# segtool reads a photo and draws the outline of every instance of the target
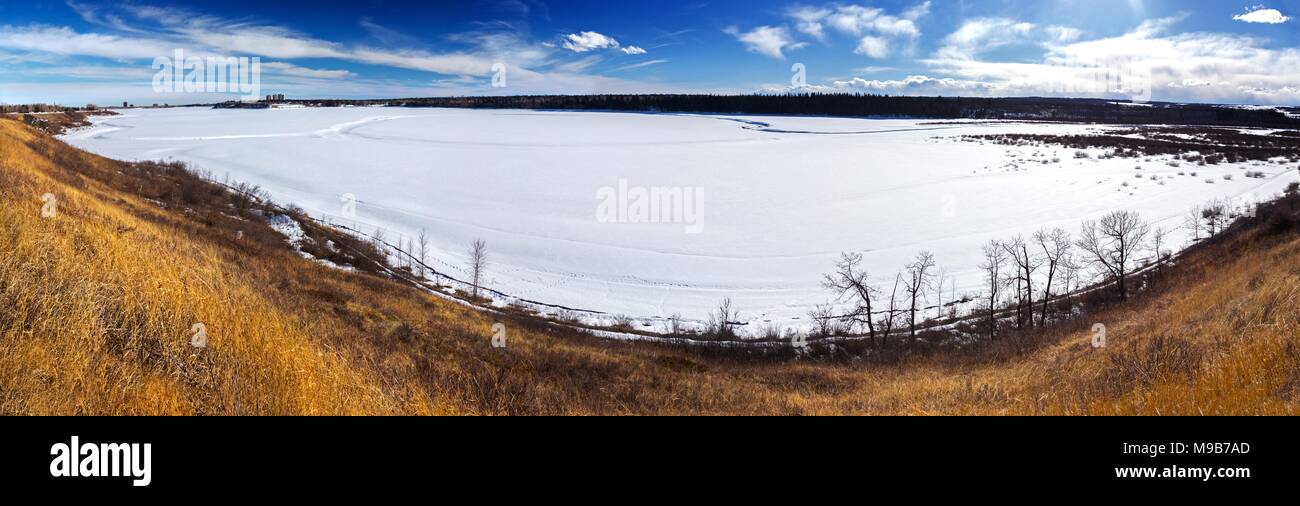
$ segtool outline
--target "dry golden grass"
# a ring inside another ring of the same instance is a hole
[[[122,201],[107,203],[105,191],[92,181],[72,185],[48,175],[58,171],[26,145],[36,134],[11,121],[0,122],[4,145],[3,204],[0,215],[0,412],[29,414],[356,413],[397,412],[402,407],[334,353],[312,341],[299,318],[274,310],[238,267],[232,267],[208,246],[122,211]],[[189,345],[191,327],[198,322],[207,326],[209,349],[199,354]],[[41,194],[56,194],[58,207],[54,218],[41,217]]]
[[[508,347],[490,347],[492,317],[379,277],[325,267],[258,238],[267,236],[266,226],[164,207],[124,190],[149,181],[121,182],[123,164],[81,153],[11,120],[0,123],[0,414],[20,414],[904,414],[1296,414],[1300,407],[1300,241],[1295,234],[1269,238],[1252,231],[1236,242],[1191,254],[1167,285],[1063,329],[1023,342],[884,362],[836,363],[743,358],[649,344],[609,342],[527,319],[508,317]],[[1108,348],[1092,349],[1087,325],[1095,321],[1108,325]],[[199,353],[188,343],[194,323],[207,325],[209,348]],[[41,194],[58,196],[58,216],[41,218]]]

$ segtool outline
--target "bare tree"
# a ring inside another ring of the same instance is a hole
[[[1142,249],[1150,233],[1150,226],[1136,212],[1120,210],[1107,214],[1098,221],[1090,220],[1083,223],[1081,230],[1081,237],[1076,243],[1085,256],[1085,260],[1095,268],[1114,278],[1121,299],[1127,299],[1128,293],[1126,279],[1131,269],[1136,253]]]
[[[406,262],[408,270],[414,272],[415,266],[415,259],[414,257],[415,253],[414,238],[408,236],[406,240]]]
[[[957,301],[958,303],[957,290],[957,280],[956,276],[951,276],[949,285],[951,289],[950,298],[951,303],[948,312],[948,317],[951,319],[955,319],[958,314],[958,308]]]
[[[471,245],[471,252],[470,262],[473,291],[473,297],[477,300],[482,277],[488,265],[488,252],[485,240],[475,238]]]
[[[1039,266],[1039,262],[1035,255],[1030,254],[1028,243],[1019,235],[1008,242],[1002,243],[1017,269],[1015,275],[1009,278],[1016,284],[1017,296],[1017,326],[1022,327],[1026,325],[1033,328],[1033,273]]]
[[[680,313],[674,313],[668,318],[669,326],[668,324],[669,336],[675,337],[683,335],[682,317]]]
[[[989,322],[989,334],[990,340],[996,340],[996,313],[1000,290],[1003,284],[1001,271],[1005,265],[1007,258],[1006,250],[999,241],[994,240],[982,247],[985,260],[979,267],[985,272],[985,280],[989,289],[988,308]]]
[[[840,332],[840,328],[838,324],[839,318],[836,314],[835,306],[829,302],[825,304],[817,304],[809,311],[808,316],[813,321],[815,336],[824,338],[835,336]],[[870,343],[874,345],[874,335]]]
[[[427,252],[429,244],[425,229],[421,229],[418,238],[418,253],[419,257],[418,268],[418,275],[422,281],[425,279],[426,273]]]
[[[1230,214],[1229,206],[1221,200],[1215,199],[1201,207],[1201,219],[1204,221],[1207,232],[1207,237],[1211,237],[1217,234],[1223,230],[1231,219]]]
[[[733,308],[733,304],[731,298],[724,298],[710,316],[710,324],[709,326],[714,338],[721,340],[726,339],[732,339],[736,336],[732,327],[738,319],[738,312]]]
[[[403,254],[399,256],[401,265],[405,267],[409,270],[411,270],[413,266],[412,262],[413,250],[411,246],[411,238],[399,235],[399,241],[398,245],[399,249]]]
[[[1184,219],[1184,227],[1192,232],[1192,243],[1198,242],[1201,238],[1200,234],[1203,228],[1202,224],[1203,214],[1203,207],[1198,205],[1191,208]]]
[[[936,266],[934,255],[929,251],[921,251],[916,257],[914,261],[906,266],[906,276],[904,280],[904,288],[909,298],[909,335],[914,342],[916,339],[916,316],[918,299],[924,296],[924,291],[932,284],[933,272]]]
[[[878,323],[881,334],[881,342],[882,346],[887,345],[887,340],[893,330],[899,310],[897,309],[898,289],[903,279],[901,272],[896,277],[889,301],[889,306],[885,316]]]
[[[1034,234],[1033,239],[1041,249],[1043,253],[1041,257],[1046,264],[1047,270],[1046,285],[1044,289],[1040,318],[1040,326],[1046,326],[1048,309],[1052,294],[1053,283],[1059,271],[1063,267],[1063,263],[1068,263],[1073,246],[1069,233],[1060,228],[1055,228],[1049,232],[1043,228]]]
[[[1163,227],[1156,227],[1152,233],[1153,245],[1155,253],[1155,258],[1157,275],[1162,275],[1165,258],[1162,248],[1168,233]]]
[[[943,294],[949,275],[946,268],[940,267],[935,271],[933,287],[936,297],[935,303],[936,313],[936,320],[941,320],[944,315]]]
[[[823,286],[828,289],[837,291],[840,296],[847,295],[852,298],[853,308],[842,318],[847,322],[867,325],[870,340],[874,345],[876,337],[875,325],[873,321],[873,299],[876,295],[876,290],[869,285],[867,272],[860,267],[863,258],[860,253],[842,253],[836,264],[834,273],[825,275],[823,282]]]
[[[1072,293],[1079,288],[1080,280],[1079,272],[1081,268],[1073,253],[1062,260],[1063,279],[1065,283],[1065,300],[1067,307],[1072,306]]]

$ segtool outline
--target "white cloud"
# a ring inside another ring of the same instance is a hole
[[[863,37],[855,50],[855,53],[869,56],[873,58],[885,58],[889,53],[889,41],[883,38],[869,35]]]
[[[976,18],[964,22],[959,28],[944,39],[944,45],[936,53],[941,59],[972,59],[978,54],[993,49],[1029,40],[1035,29],[1035,24],[1005,18]]]
[[[333,70],[315,69],[307,68],[284,62],[263,62],[261,66],[263,70],[273,74],[277,74],[289,76],[300,77],[324,79],[343,79],[355,76],[353,72],[345,70]]]
[[[749,51],[778,59],[785,59],[784,51],[798,49],[804,47],[806,43],[796,42],[785,27],[773,26],[759,26],[748,32],[743,32],[735,27],[729,27],[723,31],[735,37],[744,44]]]
[[[1289,21],[1291,18],[1285,15],[1277,9],[1266,8],[1262,6],[1255,6],[1247,13],[1234,16],[1234,20],[1250,23],[1279,24]]]
[[[885,14],[883,9],[866,7],[855,5],[844,5],[836,8],[835,12],[829,15],[826,20],[830,27],[847,34],[860,35],[869,31],[883,35],[916,37],[921,34],[913,20]]]
[[[930,57],[919,61],[930,69],[927,75],[911,75],[901,79],[868,79],[860,77],[811,86],[797,91],[829,91],[904,95],[975,96],[1049,96],[1127,99],[1144,98],[1149,91],[1151,100],[1284,105],[1300,102],[1300,48],[1267,48],[1260,40],[1244,35],[1202,32],[1176,33],[1171,30],[1184,16],[1147,20],[1122,35],[1083,41],[1084,33],[1065,27],[1041,27],[1011,19],[987,18],[968,21],[943,40],[945,44]],[[981,57],[990,49],[1011,44],[1029,44],[1042,48],[1042,57],[1031,61],[987,61]],[[769,91],[791,91],[787,88],[769,88]],[[857,72],[872,73],[876,68],[866,68]]]
[[[615,69],[615,71],[622,71],[629,70],[667,63],[671,60],[665,59],[657,59],[628,65]]]
[[[834,89],[867,93],[883,93],[909,95],[975,95],[982,96],[995,93],[998,89],[995,85],[984,82],[946,78],[933,78],[922,75],[913,75],[900,80],[869,80],[857,78],[847,81],[836,81],[833,85]]]
[[[387,50],[362,48],[351,51],[346,55],[347,59],[370,64],[424,71],[449,75],[485,75],[489,73],[495,60],[488,55],[463,53],[435,54],[413,50]]]
[[[157,31],[157,35],[146,37],[77,32],[68,27],[31,26],[27,27],[0,26],[0,48],[61,55],[99,57],[121,61],[148,60],[161,56],[169,56],[179,47],[192,56],[248,55],[282,59],[315,58],[329,58],[455,75],[465,74],[486,75],[490,70],[494,56],[508,55],[516,59],[533,62],[539,59],[535,54],[503,48],[490,54],[461,52],[437,54],[416,50],[357,48],[347,48],[335,43],[300,36],[281,28],[223,22],[201,17],[189,25],[171,24],[169,29]]]
[[[646,49],[633,45],[629,45],[629,46],[622,48],[621,51],[629,55],[642,55],[647,53]]]
[[[0,27],[0,47],[13,50],[41,52],[63,55],[93,56],[117,60],[136,59],[151,59],[157,56],[170,54],[175,45],[159,40],[147,38],[123,37],[112,35],[79,33],[67,27],[32,26],[28,27],[13,27],[7,25]]]
[[[931,2],[927,0],[922,3],[909,9],[903,13],[902,17],[906,19],[914,21],[929,14],[931,6]]]
[[[846,93],[933,96],[990,96],[998,93],[999,89],[997,85],[983,82],[948,78],[934,78],[922,75],[911,75],[903,79],[891,80],[870,80],[858,77],[847,80],[834,81],[828,85],[806,85],[798,88],[786,87],[767,87],[761,90],[765,92],[786,93],[792,92],[803,93]]]
[[[1082,37],[1083,32],[1076,28],[1065,26],[1048,26],[1044,28],[1045,33],[1050,37],[1050,42],[1055,43],[1067,43],[1076,41]]]
[[[580,73],[586,71],[605,60],[605,56],[593,55],[569,62],[559,64],[554,66],[554,69],[565,72],[572,73]]]
[[[563,47],[572,51],[579,53],[597,49],[616,48],[620,46],[619,42],[613,38],[597,32],[589,31],[567,35],[564,40]]]
[[[147,69],[154,57],[171,56],[175,49],[184,49],[188,56],[257,56],[275,61],[263,63],[266,74],[275,78],[277,90],[334,90],[314,93],[318,96],[343,96],[358,88],[353,84],[373,81],[359,78],[352,71],[308,68],[289,62],[298,59],[325,59],[430,72],[454,78],[433,81],[445,83],[424,89],[405,83],[376,85],[375,92],[362,95],[385,96],[381,90],[392,90],[396,96],[430,95],[442,92],[462,94],[485,93],[557,93],[682,90],[678,88],[585,74],[592,62],[565,62],[557,45],[526,39],[526,31],[505,23],[484,24],[482,30],[445,35],[446,40],[463,48],[439,51],[412,48],[419,42],[366,21],[362,23],[379,47],[322,40],[284,27],[265,25],[249,19],[225,19],[186,9],[161,8],[133,3],[99,4],[89,7],[74,3],[72,8],[92,26],[88,34],[66,27],[0,25],[0,62],[34,65],[44,63],[68,68],[86,63],[77,58],[102,58]],[[566,48],[620,48],[617,41],[600,33],[584,32],[564,40]],[[486,78],[497,61],[507,64],[510,86],[507,90],[489,88]],[[24,83],[25,76],[6,69],[0,79],[12,84]],[[79,76],[100,75],[110,78],[113,73],[85,67]],[[640,54],[641,47],[623,48],[627,54]],[[47,79],[56,73],[42,75]]]
[[[236,54],[250,54],[276,58],[292,59],[303,58],[347,58],[349,53],[334,43],[300,36],[282,28],[253,26],[231,29],[212,29],[200,26],[178,28],[179,34],[194,43]]]
[[[822,8],[807,6],[797,6],[787,9],[787,16],[791,17],[795,22],[795,26],[796,30],[818,40],[824,40],[826,35],[824,30],[822,21],[833,12],[826,8]]]
[[[1124,35],[1058,44],[1059,34],[1049,30],[1017,29],[1022,23],[1012,20],[975,20],[948,37],[946,44],[932,58],[921,61],[935,72],[966,82],[986,83],[1003,95],[1085,96],[1113,98],[1142,95],[1149,90],[1153,100],[1214,102],[1281,103],[1300,101],[1300,48],[1269,49],[1252,37],[1234,34],[1199,32],[1170,34],[1171,29],[1182,17],[1147,20]],[[1018,42],[1038,42],[1046,49],[1040,61],[1028,62],[985,61],[978,58],[985,49]]]
[[[838,33],[855,37],[858,41],[855,52],[875,58],[888,57],[897,39],[915,40],[922,34],[915,22],[929,13],[931,4],[925,1],[906,10],[899,16],[887,14],[883,9],[858,5],[833,4],[828,6],[814,6],[800,5],[786,9],[785,15],[792,20],[796,31],[820,41],[827,41],[827,28]]]

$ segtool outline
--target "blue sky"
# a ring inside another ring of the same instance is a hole
[[[745,93],[792,89],[951,96],[1084,96],[1252,104],[1300,104],[1300,0],[1275,1],[1265,5],[1219,1],[1107,0],[881,1],[673,0],[649,2],[615,1],[474,0],[437,2],[329,1],[117,2],[32,0],[0,3],[0,102],[115,103],[196,103],[232,97],[197,93],[156,93],[152,87],[153,61],[183,48],[189,55],[261,57],[261,91],[299,97],[391,97],[488,94],[670,92]],[[493,76],[504,74],[503,88],[492,88]],[[795,63],[806,70],[796,79]]]

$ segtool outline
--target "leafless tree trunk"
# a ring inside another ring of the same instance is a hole
[[[1222,231],[1226,226],[1229,219],[1229,206],[1220,200],[1216,199],[1209,202],[1201,208],[1201,217],[1205,224],[1207,231],[1207,237],[1211,237]]]
[[[882,347],[887,346],[887,340],[892,332],[895,322],[897,311],[897,302],[898,288],[902,281],[902,275],[900,272],[896,277],[890,297],[889,307],[885,317],[880,321],[881,333],[881,343]]]
[[[835,336],[839,333],[840,329],[836,322],[839,318],[836,314],[834,305],[829,302],[825,304],[817,304],[808,313],[809,318],[813,320],[815,335],[823,338]],[[874,345],[874,336],[872,336],[868,343]]]
[[[1197,205],[1190,209],[1184,220],[1184,227],[1191,231],[1193,234],[1192,244],[1200,240],[1200,233],[1202,229],[1203,209],[1201,206]]]
[[[419,257],[418,270],[418,274],[422,282],[425,279],[427,258],[428,240],[425,229],[422,229],[418,237],[418,251]]]
[[[710,326],[715,338],[720,340],[727,339],[733,339],[735,334],[732,328],[738,316],[737,312],[733,308],[732,300],[729,298],[724,298],[719,304],[715,311],[711,316]]]
[[[988,312],[989,318],[989,334],[990,340],[995,340],[997,324],[996,318],[997,302],[999,298],[1000,289],[1003,283],[1001,276],[1001,271],[1006,261],[1006,250],[999,241],[993,240],[982,248],[985,260],[979,267],[984,271],[986,282],[989,287]]]
[[[1065,285],[1065,299],[1067,307],[1072,307],[1072,295],[1073,291],[1078,289],[1080,284],[1079,275],[1080,266],[1072,254],[1063,259],[1062,263]]]
[[[955,319],[958,315],[958,306],[955,304],[958,302],[957,293],[957,280],[955,276],[951,276],[950,279],[951,294],[950,300],[952,304],[948,312],[948,318]]]
[[[936,266],[934,255],[928,251],[921,251],[913,262],[906,267],[907,276],[904,280],[904,287],[909,297],[909,336],[915,343],[916,337],[916,316],[918,299],[923,296],[924,292],[931,284],[933,275],[932,271]]]
[[[936,296],[936,321],[942,320],[944,315],[943,294],[946,282],[949,277],[946,269],[941,267],[936,270],[934,278],[934,284],[933,288]]]
[[[1168,233],[1161,227],[1156,227],[1152,233],[1157,275],[1162,277],[1163,273],[1164,255],[1162,251],[1162,246]]]
[[[859,253],[842,253],[840,259],[836,264],[834,273],[825,275],[823,282],[823,286],[828,289],[837,291],[840,295],[848,294],[853,299],[854,307],[843,318],[850,323],[866,324],[870,340],[874,345],[876,337],[875,325],[873,321],[873,302],[876,292],[868,283],[868,274],[860,268],[863,256]]]
[[[1017,290],[1017,323],[1018,327],[1028,326],[1033,328],[1033,274],[1038,266],[1036,259],[1029,251],[1027,242],[1020,236],[1016,236],[1009,242],[1003,244],[1017,268],[1015,279]]]
[[[412,261],[413,249],[411,245],[411,238],[399,236],[399,249],[401,249],[403,253],[400,257],[402,266],[406,267],[408,270],[412,270],[413,266]]]
[[[669,336],[676,337],[683,335],[682,316],[678,313],[674,313],[669,318]]]
[[[1046,325],[1047,316],[1049,305],[1052,295],[1052,287],[1058,271],[1062,266],[1062,261],[1067,262],[1072,249],[1072,243],[1068,232],[1058,227],[1049,232],[1044,229],[1035,233],[1034,240],[1043,251],[1043,258],[1047,265],[1047,276],[1042,303],[1040,319],[1040,327]]]
[[[1115,278],[1120,299],[1127,299],[1128,294],[1126,279],[1136,253],[1142,249],[1150,233],[1150,225],[1143,221],[1138,213],[1130,211],[1116,211],[1106,215],[1099,221],[1089,220],[1082,225],[1080,238],[1076,244],[1086,256],[1085,260],[1099,270]]]
[[[475,238],[471,245],[471,268],[473,292],[473,297],[477,300],[482,277],[488,265],[488,254],[486,242],[481,239]]]

